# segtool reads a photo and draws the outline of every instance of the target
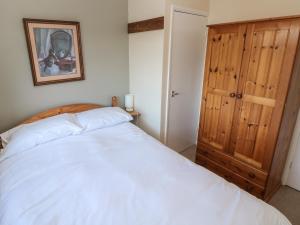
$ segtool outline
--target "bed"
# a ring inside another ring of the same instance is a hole
[[[289,221],[276,209],[202,167],[195,164],[162,144],[131,123],[127,120],[100,128],[65,136],[65,137],[38,144],[36,146],[19,151],[26,143],[19,139],[16,145],[11,147],[9,142],[0,158],[0,225],[7,225],[179,225],[290,225]],[[27,120],[23,124],[33,124],[46,118],[53,117],[59,114],[85,112],[97,110],[100,106],[96,105],[79,104],[70,106],[60,107],[37,115]]]

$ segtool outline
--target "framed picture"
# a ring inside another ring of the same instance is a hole
[[[84,80],[84,68],[82,56],[82,52],[80,32],[80,26],[79,22],[64,21],[46,20],[32,19],[24,18],[23,20],[26,37],[30,60],[34,86],[64,82]]]

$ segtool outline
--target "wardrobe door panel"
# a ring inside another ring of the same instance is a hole
[[[239,118],[237,129],[237,134],[234,141],[233,145],[234,151],[234,156],[249,164],[254,166],[258,168],[262,168],[264,153],[266,147],[267,137],[270,127],[273,110],[275,108],[264,105],[263,103],[257,104],[250,100],[243,100],[241,105],[239,109],[240,113]]]
[[[267,170],[272,158],[280,123],[285,100],[287,93],[288,85],[296,49],[298,43],[299,27],[297,20],[288,20],[286,21],[275,21],[250,24],[247,29],[247,36],[245,44],[245,51],[243,59],[242,74],[239,81],[237,106],[235,112],[235,119],[232,134],[230,147],[235,157],[259,169]]]
[[[235,97],[237,90],[242,58],[244,41],[244,34],[246,30],[246,25],[230,25],[219,28],[209,28],[208,45],[206,60],[205,77],[201,113],[199,141],[203,142],[220,151],[227,151],[230,137],[234,109],[236,100]]]

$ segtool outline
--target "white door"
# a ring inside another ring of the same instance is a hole
[[[291,146],[290,153],[292,156],[293,157],[289,156],[290,160],[287,162],[291,165],[287,165],[290,166],[288,173],[287,185],[291,187],[300,191],[300,112],[298,115],[297,123],[295,128],[292,143],[291,141]]]
[[[204,61],[206,44],[207,24],[207,17],[198,15],[175,11],[173,17],[172,33],[171,54],[169,89],[169,102],[167,136],[167,145],[171,148],[179,152],[180,152],[191,146],[196,144],[199,119],[200,103],[200,97],[202,93],[202,86],[204,66]]]

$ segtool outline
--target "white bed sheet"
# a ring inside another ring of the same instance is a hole
[[[158,142],[130,123],[126,123],[116,126],[102,129],[50,142],[14,155],[0,157],[0,225],[6,225],[290,225],[289,221],[277,210],[207,170],[186,159]]]

